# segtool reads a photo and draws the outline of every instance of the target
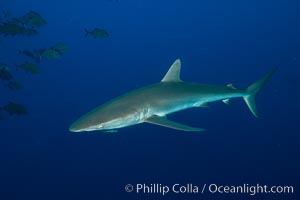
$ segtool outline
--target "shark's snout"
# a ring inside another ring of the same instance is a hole
[[[87,124],[85,123],[81,120],[78,120],[76,121],[72,124],[71,125],[69,128],[69,131],[72,132],[79,132],[88,131],[92,128]]]
[[[69,131],[72,132],[79,132],[83,131],[82,128],[81,128],[75,123],[74,123],[69,127]]]
[[[90,120],[83,118],[80,119],[76,121],[69,127],[69,131],[72,132],[84,132],[89,131],[100,130],[104,127],[103,126],[102,124],[93,123],[92,124]]]

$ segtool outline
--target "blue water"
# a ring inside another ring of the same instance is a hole
[[[5,114],[0,122],[0,199],[89,199],[245,199],[296,199],[299,194],[300,142],[299,130],[300,40],[300,3],[296,1],[267,0],[263,1],[207,1],[159,0],[143,1],[139,0],[33,1],[2,0],[0,4],[1,8],[9,11],[15,16],[21,16],[30,10],[38,11],[48,23],[39,29],[39,34],[35,36],[0,36],[0,62],[12,64],[22,63],[27,58],[17,53],[17,49],[36,49],[51,46],[58,42],[65,42],[70,50],[59,59],[42,61],[40,65],[42,72],[36,76],[19,71],[13,71],[15,77],[25,85],[22,91],[11,91],[1,86],[0,105],[12,101],[24,104],[28,109],[28,116],[10,116]],[[117,133],[90,132],[86,133],[70,133],[67,128],[76,119],[94,107],[116,96],[145,85],[160,81],[172,63],[178,57],[182,62],[182,79],[186,81],[222,85],[232,83],[239,88],[243,88],[262,77],[274,66],[279,66],[278,71],[257,96],[257,105],[260,115],[258,119],[254,118],[243,101],[235,98],[229,107],[221,102],[210,104],[209,108],[195,108],[173,114],[169,117],[175,121],[209,130],[205,132],[191,133],[178,131],[148,124],[143,124],[122,129]],[[294,194],[260,194],[255,196],[235,194],[171,194],[165,195],[128,193],[124,191],[125,185],[138,183],[170,185],[177,183],[184,185],[191,183],[200,187],[204,184],[235,185],[249,184],[284,185],[294,186]],[[95,27],[106,29],[110,34],[109,38],[97,39],[84,36],[84,28],[91,29]]]

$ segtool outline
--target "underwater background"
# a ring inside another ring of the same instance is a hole
[[[138,0],[35,1],[0,0],[2,32],[0,36],[0,63],[5,63],[7,71],[24,87],[19,90],[8,88],[6,80],[0,80],[0,103],[2,107],[0,125],[0,200],[15,199],[221,199],[299,199],[300,156],[299,146],[300,50],[300,2],[295,0],[229,1]],[[78,133],[69,132],[69,125],[83,114],[114,97],[140,87],[160,81],[176,58],[181,58],[182,66],[181,78],[185,81],[221,85],[232,83],[238,88],[244,88],[262,77],[275,66],[279,67],[276,73],[258,95],[256,101],[260,116],[256,120],[241,99],[234,99],[229,106],[221,102],[211,103],[208,108],[194,108],[169,115],[170,119],[184,124],[208,129],[204,132],[184,132],[148,124],[142,124],[121,129],[116,133],[107,133],[99,131]],[[258,194],[254,196],[247,194],[168,194],[145,194],[127,193],[124,189],[125,185],[138,183],[170,185],[177,183],[184,185],[191,183],[200,186],[204,184],[235,185],[249,184],[290,185],[294,187],[294,194]],[[30,11],[36,11],[47,22],[36,29],[36,34],[19,34],[18,30],[2,28],[7,21],[23,16]],[[40,70],[37,75],[14,66],[32,60],[20,51],[40,49],[38,66]],[[27,111],[20,115],[10,115],[7,106],[10,101],[23,105]],[[69,51],[56,55],[44,53],[59,43],[64,43]],[[94,38],[91,32],[85,36],[85,29],[92,31],[96,27],[109,33]]]

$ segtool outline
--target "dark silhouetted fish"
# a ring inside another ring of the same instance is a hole
[[[32,36],[37,34],[37,33],[36,29],[32,28],[25,27],[15,19],[12,20],[8,22],[2,23],[0,26],[0,34],[4,35],[5,36],[14,36],[18,35],[25,36]]]
[[[32,59],[36,62],[39,63],[41,59],[41,56],[36,52],[38,51],[34,51],[32,52],[28,50],[18,50],[19,53],[24,55]]]
[[[4,85],[11,90],[20,90],[24,87],[23,86],[20,82],[14,81],[10,81],[6,84]]]
[[[39,27],[45,25],[47,23],[42,17],[40,14],[34,11],[29,11],[29,12],[25,14],[25,15],[20,18],[20,19],[24,25],[34,27]]]
[[[56,51],[61,55],[65,54],[68,50],[68,47],[65,43],[61,42],[59,43],[57,43],[52,49]]]
[[[6,22],[0,25],[0,34],[4,35],[5,36],[11,35],[9,36],[23,35],[25,31],[26,33],[26,28],[25,28],[17,23],[13,22]]]
[[[0,62],[0,79],[2,79],[4,81],[9,81],[13,79],[13,77],[11,73],[10,73],[6,64],[1,64]]]
[[[56,59],[60,58],[61,54],[56,50],[52,48],[48,48],[50,49],[46,49],[42,51],[41,52],[41,56],[42,56],[48,59]]]
[[[9,103],[1,108],[3,110],[7,112],[11,115],[23,115],[28,114],[27,108],[21,104],[16,103],[12,102],[9,102]]]
[[[91,35],[95,38],[104,38],[109,37],[109,35],[107,31],[103,29],[95,28],[91,31],[88,31],[85,27],[84,31],[85,29],[85,36]]]
[[[36,74],[40,73],[40,68],[36,64],[29,62],[25,61],[27,62],[22,63],[24,64],[16,65],[16,67],[21,69],[25,71],[26,72],[34,74]]]

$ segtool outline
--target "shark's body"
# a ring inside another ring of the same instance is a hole
[[[222,100],[226,103],[232,98],[243,97],[252,113],[257,117],[257,113],[255,105],[255,97],[257,93],[275,71],[275,68],[262,79],[254,83],[244,90],[235,89],[232,85],[222,86],[216,86],[203,84],[189,83],[181,81],[180,76],[181,63],[179,59],[177,59],[170,68],[168,72],[160,82],[132,91],[116,98],[94,109],[83,116],[73,123],[70,128],[70,131],[76,132],[100,130],[111,131],[120,128],[138,124],[145,122],[185,131],[203,131],[204,129],[200,128],[196,128],[181,124],[168,120],[166,116],[171,113],[193,107],[206,107],[207,103]]]

